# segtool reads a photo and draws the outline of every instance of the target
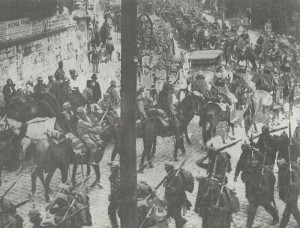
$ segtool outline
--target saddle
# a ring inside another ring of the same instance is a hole
[[[150,108],[152,109],[149,109],[147,113],[149,117],[154,117],[158,119],[161,123],[164,129],[170,127],[170,119],[164,110],[155,108]]]

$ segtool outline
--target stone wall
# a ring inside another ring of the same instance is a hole
[[[0,107],[3,106],[3,100],[2,89],[8,78],[12,79],[16,85],[16,88],[20,88],[24,87],[27,81],[32,81],[35,85],[37,77],[43,77],[46,83],[49,75],[53,75],[57,67],[58,61],[62,60],[64,63],[64,71],[68,74],[70,69],[75,68],[80,74],[88,70],[88,62],[85,51],[82,51],[83,44],[78,41],[77,29],[75,25],[70,27],[51,32],[49,34],[34,40],[26,40],[19,42],[16,45],[12,44],[5,48],[0,49]]]

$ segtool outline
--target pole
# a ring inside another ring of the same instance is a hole
[[[222,26],[225,22],[225,0],[222,0]]]
[[[137,191],[136,154],[136,145],[135,130],[136,120],[135,115],[136,87],[137,79],[134,58],[136,54],[137,42],[137,0],[122,0],[121,11],[121,57],[122,55],[121,64],[121,140],[121,147],[122,149],[120,159],[121,196],[120,220],[122,228],[137,228],[137,201],[136,197]]]

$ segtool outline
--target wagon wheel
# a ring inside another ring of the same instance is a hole
[[[151,49],[153,44],[153,25],[152,21],[148,15],[143,14],[138,17],[137,26],[137,40],[140,45],[142,49]]]

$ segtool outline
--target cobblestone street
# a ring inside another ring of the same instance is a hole
[[[110,167],[106,164],[109,162],[112,148],[110,146],[106,151],[103,159],[100,164],[101,174],[101,184],[104,188],[103,189],[95,188],[87,191],[89,194],[91,205],[91,211],[93,219],[93,228],[107,228],[111,227],[107,214],[108,200],[108,196],[110,193],[110,186],[108,178],[110,174]],[[147,168],[143,174],[138,174],[138,180],[142,180],[147,181],[150,185],[154,187],[161,181],[165,174],[164,169],[164,163],[172,160],[172,156],[173,138],[159,138],[157,145],[157,152],[154,161],[155,168],[151,169]],[[3,172],[3,185],[1,186],[0,195],[18,178],[20,179],[12,190],[7,196],[11,201],[17,203],[27,199],[31,189],[30,169],[26,169],[20,178],[16,172],[12,173]],[[196,166],[194,162],[202,157],[204,153],[202,149],[201,134],[201,130],[198,126],[198,118],[195,118],[190,125],[189,132],[192,132],[191,136],[192,144],[191,146],[186,145],[188,158],[184,168],[193,173],[194,177],[199,176],[206,176],[205,172]],[[241,204],[241,211],[233,216],[233,222],[232,227],[245,227],[247,215],[247,201],[244,192],[244,185],[239,178],[237,183],[233,182],[234,169],[228,176],[229,181],[228,186],[233,189],[235,189]],[[46,204],[43,194],[44,191],[39,181],[36,195],[32,203],[29,203],[17,210],[22,215],[25,220],[24,227],[30,227],[27,216],[29,210],[34,205],[44,213]],[[270,227],[271,217],[260,207],[255,220],[255,227],[265,228]],[[196,228],[201,227],[201,218],[192,211],[187,211],[185,216],[188,220],[185,228]],[[241,142],[235,146],[227,150],[232,157],[232,167],[234,168],[241,152],[240,148]],[[51,183],[51,187],[53,191],[52,197],[54,197],[60,183],[60,173],[57,171]],[[195,180],[195,185],[194,192],[188,195],[189,200],[194,204],[197,194],[198,184]],[[276,189],[276,201],[279,211],[280,216],[284,209],[284,204],[278,197]],[[245,139],[244,130],[239,127],[236,130],[237,139],[241,138]],[[142,143],[140,139],[137,142],[138,161],[139,161],[142,149]],[[293,227],[297,224],[291,216],[289,227]],[[158,191],[158,195],[163,196],[164,190],[162,186]],[[81,181],[81,171],[77,172],[77,181]],[[170,221],[170,227],[174,228],[174,221]],[[285,126],[289,123],[282,121],[281,126]],[[295,122],[297,118],[296,114],[293,119]],[[94,177],[87,182],[91,183]],[[222,129],[223,123],[218,129]],[[298,108],[295,112],[299,114]],[[178,159],[182,160],[182,156]]]
[[[101,179],[101,188],[97,186],[91,189],[89,186],[95,179],[95,175],[91,176],[82,190],[87,193],[90,199],[90,209],[93,223],[92,228],[111,228],[110,220],[107,214],[107,210],[109,203],[108,198],[110,194],[110,181],[109,183],[110,168],[109,164],[113,147],[112,142],[105,151],[104,157],[100,163]],[[194,211],[194,206],[196,199],[198,188],[197,176],[206,176],[206,171],[200,168],[194,163],[205,155],[202,138],[202,130],[199,126],[199,117],[195,117],[191,122],[188,129],[192,143],[190,146],[185,143],[187,160],[183,168],[192,173],[195,178],[195,185],[193,193],[187,193],[187,197],[193,204],[192,208],[183,215],[188,221],[184,227],[187,228],[200,228],[202,224],[202,220]],[[245,187],[239,176],[238,182],[234,182],[234,173],[237,162],[241,153],[241,144],[247,139],[244,128],[239,125],[235,125],[235,139],[227,141],[228,144],[240,139],[243,140],[226,151],[231,155],[232,170],[228,175],[228,182],[227,186],[235,191],[240,201],[241,211],[233,215],[232,227],[237,228],[242,228],[246,227],[248,201],[245,196]],[[166,173],[164,167],[165,163],[173,160],[173,155],[174,141],[173,137],[162,138],[158,137],[156,155],[153,161],[154,168],[146,168],[143,173],[138,173],[138,181],[145,181],[154,188],[165,177]],[[2,184],[0,190],[0,196],[16,181],[15,185],[12,189],[5,197],[16,204],[29,198],[31,191],[31,174],[35,165],[31,163],[26,165],[22,172],[23,173],[2,171]],[[116,51],[121,51],[120,42],[120,33],[113,32],[112,37],[115,47],[115,51],[111,61],[107,63],[101,63],[99,68],[98,81],[101,85],[102,92],[105,92],[109,86],[110,80],[116,80],[119,88],[120,82],[120,62],[117,56]],[[29,221],[28,216],[28,212],[31,208],[35,208],[39,209],[43,216],[46,214],[45,208],[49,204],[45,202],[44,189],[39,179],[37,179],[37,190],[31,201],[18,209],[17,212],[24,218],[24,228],[29,228],[33,226]],[[270,226],[272,218],[261,206],[256,214],[254,226],[262,228],[279,227],[279,223],[275,226]],[[61,182],[61,173],[57,170],[54,175],[50,184],[51,191],[50,198],[53,199],[57,193]],[[300,118],[300,107],[294,107],[294,114],[291,119],[292,125],[292,135],[297,125],[297,122]],[[275,185],[275,199],[279,212],[280,219],[286,205],[278,198],[277,182]],[[137,139],[137,165],[139,164],[143,147],[143,143],[141,139]],[[95,2],[95,15],[101,25],[104,21],[102,11]],[[90,78],[92,74],[92,66],[89,66],[91,72],[82,74],[80,78],[80,83],[86,85],[86,80]],[[80,165],[76,173],[77,182],[83,180],[82,175],[86,175],[86,167],[84,167],[84,174],[82,174]],[[224,122],[218,124],[217,135],[223,135],[226,127]],[[252,43],[256,42],[258,35],[258,31],[249,31],[250,38]],[[279,120],[276,129],[284,126],[288,126],[288,120]],[[265,116],[260,116],[260,123],[257,124],[259,131],[266,120]],[[288,227],[294,228],[297,224],[292,215]],[[176,55],[183,51],[177,41],[175,41]],[[156,193],[163,199],[164,193],[164,187],[160,187]],[[168,220],[170,228],[175,228],[174,219]],[[182,162],[184,158],[179,151],[179,157],[178,166]],[[204,14],[210,22],[214,20],[212,16]],[[68,181],[72,172],[72,165],[69,169]],[[239,116],[241,121],[242,112],[238,111],[237,116]],[[277,178],[277,165],[274,172]],[[223,144],[215,146],[219,148],[225,145]],[[281,134],[282,130],[275,134]],[[254,136],[259,133],[253,133]],[[285,130],[287,134],[289,130]]]

